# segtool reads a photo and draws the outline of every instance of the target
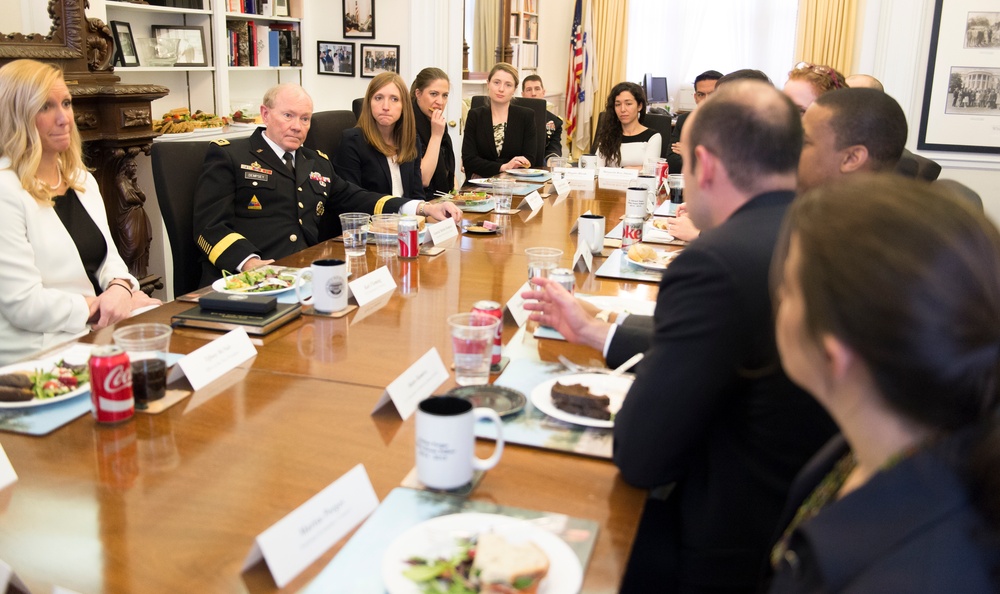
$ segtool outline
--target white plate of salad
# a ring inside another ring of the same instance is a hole
[[[0,375],[18,374],[27,376],[31,382],[34,395],[33,399],[18,401],[0,401],[0,409],[27,408],[52,404],[64,401],[89,392],[90,386],[88,364],[70,365],[62,361],[53,364],[51,360],[45,361],[32,361],[17,363],[0,368]]]
[[[224,293],[264,295],[275,295],[295,288],[296,276],[294,271],[265,266],[241,273],[226,276],[215,281],[212,285],[213,290]]]

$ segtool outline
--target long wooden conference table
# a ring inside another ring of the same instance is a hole
[[[374,246],[350,263],[355,276],[387,265],[399,287],[389,304],[357,321],[358,312],[339,319],[305,316],[261,339],[254,359],[159,415],[137,414],[133,420],[117,426],[98,426],[88,414],[42,438],[2,432],[0,440],[20,480],[0,494],[0,556],[34,592],[49,592],[57,585],[79,592],[271,592],[277,589],[263,562],[244,572],[240,568],[256,536],[359,463],[364,465],[380,500],[395,488],[414,466],[414,423],[395,414],[371,413],[387,384],[434,346],[448,365],[452,356],[445,318],[485,298],[505,303],[527,279],[526,247],[543,246],[563,248],[566,266],[577,244],[570,231],[581,212],[604,214],[609,230],[624,212],[624,191],[575,190],[560,199],[553,192],[537,214],[465,216],[501,222],[505,232],[491,236],[460,235],[438,256],[407,260],[379,257]],[[637,527],[646,492],[625,484],[609,460],[508,444],[498,466],[488,471],[469,499],[596,520],[600,528],[585,574],[583,592],[617,592]],[[656,283],[600,279],[592,273],[577,273],[578,292],[655,300]],[[522,347],[536,348],[542,360],[554,360],[561,353],[582,364],[603,364],[600,352],[560,341],[538,340],[525,333]],[[319,258],[344,256],[342,242],[326,241],[280,262],[302,267]],[[282,590],[292,592],[313,582],[349,538],[349,534]],[[170,352],[185,354],[207,343],[214,335],[178,327],[171,341]],[[123,323],[164,321],[193,304],[174,301]],[[111,328],[85,338],[94,343],[111,343]],[[518,329],[507,317],[504,342],[509,344]],[[480,457],[492,451],[492,441],[477,444]],[[321,591],[338,592],[337,584],[318,584]],[[455,387],[451,380],[436,393]],[[596,256],[594,270],[604,259]]]

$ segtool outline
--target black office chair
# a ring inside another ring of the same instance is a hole
[[[941,165],[932,160],[905,149],[894,171],[903,176],[922,180],[932,182],[936,180],[942,171]]]
[[[202,273],[201,254],[195,243],[193,222],[194,194],[208,147],[208,141],[153,142],[151,154],[152,169],[157,200],[169,241],[173,264],[173,284],[174,298],[183,295],[199,288]]]
[[[364,98],[357,98],[352,101],[352,110],[354,114],[356,120],[360,119],[363,106]]]
[[[534,155],[527,155],[531,161],[532,167],[545,167],[544,156],[546,141],[546,121],[547,105],[544,99],[516,97],[512,99],[512,104],[521,107],[526,107],[535,111],[535,119],[536,147]],[[478,95],[471,98],[471,107],[474,108],[488,105],[486,96]]]
[[[303,146],[325,153],[332,161],[334,154],[342,140],[342,133],[345,129],[352,128],[356,125],[357,119],[351,111],[345,110],[334,110],[313,113],[311,125]]]
[[[643,125],[658,132],[661,136],[661,151],[660,158],[666,158],[670,153],[670,143],[672,131],[672,118],[668,115],[664,115],[653,113],[647,113],[643,121]]]

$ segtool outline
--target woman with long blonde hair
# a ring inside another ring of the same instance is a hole
[[[160,303],[142,293],[113,243],[102,198],[96,181],[83,164],[80,137],[73,118],[72,98],[59,68],[31,60],[17,60],[0,68],[0,218],[0,325],[0,364],[7,363],[87,331],[89,325],[99,329],[128,317],[134,308]]]
[[[374,77],[368,87],[357,126],[344,131],[341,144],[333,157],[333,164],[337,174],[346,180],[368,190],[420,200],[424,198],[424,186],[417,147],[415,117],[407,86],[398,73],[384,72]]]

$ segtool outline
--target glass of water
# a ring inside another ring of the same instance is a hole
[[[369,220],[369,214],[358,212],[339,214],[342,227],[346,256],[360,256],[365,254],[366,250],[367,235]]]
[[[490,315],[475,312],[454,314],[448,317],[453,349],[456,383],[463,386],[472,385],[483,385],[488,383],[493,349],[494,338],[500,319]]]
[[[511,214],[511,209],[515,180],[507,178],[493,180],[492,187],[492,192],[495,202],[494,210],[499,214]]]
[[[559,266],[559,261],[564,252],[560,249],[547,247],[532,247],[525,250],[527,256],[528,268],[528,277],[529,281],[536,277],[548,278],[550,272]]]

